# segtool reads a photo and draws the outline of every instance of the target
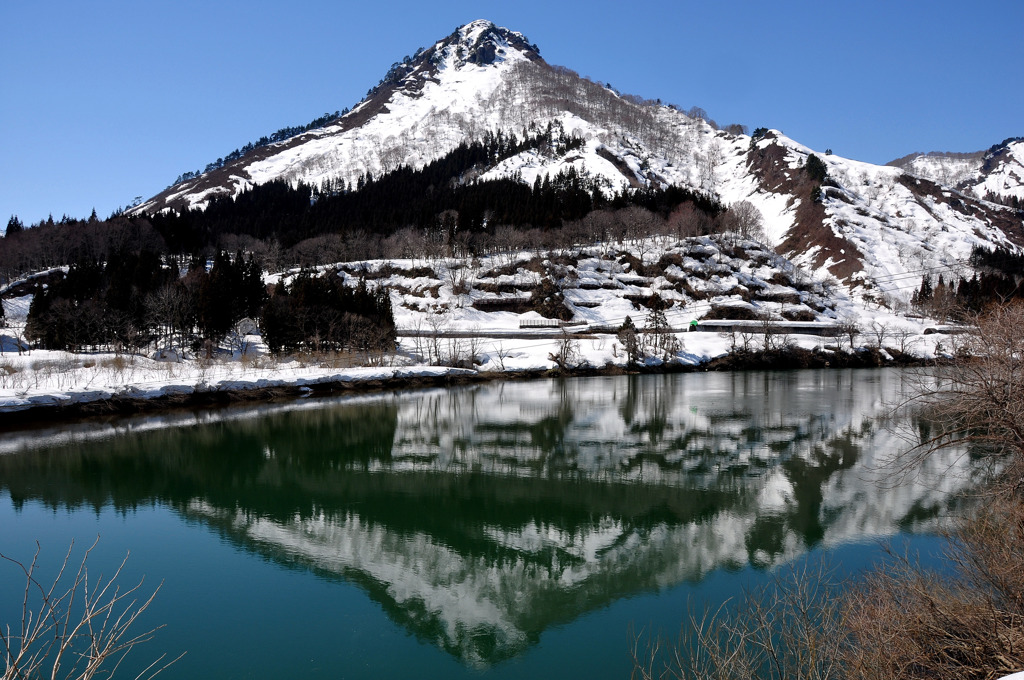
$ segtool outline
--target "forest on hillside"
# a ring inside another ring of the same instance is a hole
[[[531,245],[548,247],[664,231],[686,235],[711,233],[748,224],[709,196],[675,186],[612,192],[570,169],[558,175],[541,178],[531,186],[512,179],[478,180],[483,170],[512,155],[530,150],[540,153],[565,153],[583,142],[553,128],[519,139],[513,134],[486,135],[481,141],[462,144],[450,153],[420,169],[402,167],[379,177],[362,177],[352,186],[330,182],[318,187],[271,182],[234,197],[214,197],[206,208],[154,215],[114,215],[103,221],[94,214],[85,220],[53,217],[27,228],[12,216],[0,252],[0,280],[11,281],[30,273],[86,260],[107,261],[114,253],[150,251],[175,260],[209,260],[219,251],[252,253],[270,269],[360,259],[492,252]]]
[[[238,342],[244,318],[259,325],[272,351],[371,350],[394,345],[395,329],[387,292],[364,284],[349,288],[330,272],[316,276],[309,268],[289,282],[267,289],[262,276],[268,271],[371,258],[460,256],[643,236],[668,230],[697,234],[733,228],[742,221],[708,196],[676,187],[609,192],[571,169],[528,186],[513,179],[480,181],[481,170],[520,152],[565,153],[583,142],[551,127],[533,136],[489,135],[479,142],[465,144],[421,169],[401,168],[380,177],[363,177],[353,186],[331,183],[317,187],[271,182],[234,197],[213,199],[207,208],[155,215],[49,219],[26,228],[13,216],[0,246],[0,278],[8,296],[33,295],[24,337],[40,347],[77,351],[85,349],[136,350],[150,345],[182,347],[210,355],[216,348]]]
[[[238,340],[244,318],[259,325],[272,351],[385,349],[394,342],[395,328],[387,292],[367,285],[346,286],[330,271],[314,276],[311,266],[364,259],[466,257],[527,249],[556,250],[600,242],[623,242],[660,234],[682,237],[728,232],[763,239],[762,215],[744,200],[727,208],[714,199],[686,188],[669,186],[611,191],[571,168],[528,185],[513,179],[481,180],[479,175],[502,160],[521,153],[563,154],[581,146],[583,141],[551,126],[533,135],[489,134],[419,169],[403,167],[379,177],[362,177],[353,186],[332,182],[317,187],[271,182],[234,197],[213,198],[206,208],[150,215],[50,219],[27,228],[12,216],[0,245],[0,281],[6,297],[34,295],[24,336],[40,347],[71,350],[104,348],[134,350],[153,345],[184,347],[207,353]],[[974,259],[982,274],[969,280],[924,279],[913,300],[918,307],[951,318],[982,309],[986,304],[1018,295],[1019,257],[977,250]],[[262,281],[265,273],[294,267],[307,268],[299,277],[268,290]]]

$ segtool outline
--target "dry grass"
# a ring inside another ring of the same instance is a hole
[[[850,679],[881,680],[940,678],[944,680],[991,680],[1024,669],[1024,504],[1018,499],[1000,498],[963,523],[952,534],[946,561],[953,575],[923,569],[906,556],[892,556],[888,566],[869,575],[864,585],[848,595],[847,622],[851,644],[843,659]]]
[[[690,611],[677,644],[669,644],[648,634],[633,635],[632,655],[635,679],[689,678],[695,680],[787,679],[902,680],[993,680],[1024,669],[1024,500],[998,496],[972,516],[961,521],[949,535],[949,547],[938,570],[925,569],[910,557],[890,552],[885,563],[851,585],[823,568],[792,571],[716,610]]]
[[[844,625],[845,614],[840,596],[842,585],[831,571],[820,565],[781,573],[768,585],[746,593],[737,602],[727,602],[716,610],[690,610],[677,643],[668,644],[647,634],[634,635],[631,651],[634,667],[633,680],[649,680],[671,678],[701,680],[824,680],[843,678],[842,649],[845,644]]]

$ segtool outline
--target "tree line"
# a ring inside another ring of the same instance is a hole
[[[1024,257],[1003,248],[989,249],[976,245],[970,257],[970,264],[978,271],[970,278],[938,275],[935,280],[929,275],[923,276],[920,286],[912,293],[911,305],[938,318],[960,321],[968,321],[990,307],[1001,305],[1024,298],[1024,290],[1021,272],[1024,272]]]
[[[363,176],[352,187],[343,182],[328,182],[319,187],[275,181],[260,185],[236,197],[214,197],[205,208],[153,215],[149,219],[172,252],[195,252],[229,234],[263,240],[274,239],[287,249],[304,240],[328,234],[357,231],[384,238],[404,229],[468,233],[492,232],[497,224],[521,228],[556,229],[595,210],[643,205],[664,215],[683,202],[694,203],[701,211],[714,215],[724,210],[713,198],[679,187],[611,192],[571,167],[553,176],[538,177],[532,186],[512,178],[481,181],[475,178],[504,159],[529,150],[560,155],[582,146],[583,140],[550,125],[538,133],[520,138],[513,134],[487,134],[480,142],[464,143],[441,158],[417,170],[406,165],[379,177]]]
[[[333,181],[317,187],[270,182],[233,197],[214,198],[205,210],[185,209],[178,213],[130,216],[118,213],[107,219],[50,218],[28,227],[12,216],[5,239],[0,240],[0,280],[6,281],[47,268],[92,260],[105,262],[116,253],[150,251],[163,255],[212,259],[218,250],[255,252],[268,267],[321,262],[377,257],[418,256],[440,243],[450,250],[469,246],[479,253],[498,246],[499,231],[539,232],[546,240],[558,240],[554,234],[600,213],[614,214],[637,206],[663,222],[679,211],[699,216],[700,230],[712,229],[726,211],[715,199],[688,189],[672,186],[611,192],[572,167],[555,176],[540,177],[530,186],[515,178],[481,181],[478,176],[501,160],[530,149],[540,154],[563,154],[582,145],[582,140],[553,125],[527,134],[489,133],[477,142],[463,144],[445,156],[418,170],[405,166],[379,177],[365,176],[352,186]]]
[[[275,286],[274,293],[263,310],[262,336],[273,353],[304,351],[316,353],[349,351],[368,352],[381,352],[393,349],[395,340],[395,326],[389,293],[385,288],[370,289],[363,280],[355,288],[348,286],[340,276],[331,274],[316,276],[304,270],[287,286],[281,281]]]
[[[122,252],[107,262],[88,260],[72,263],[66,273],[57,272],[35,288],[24,335],[41,348],[71,351],[95,350],[136,351],[150,347],[179,354],[187,351],[210,357],[218,347],[242,350],[244,335],[253,328],[240,323],[245,319],[260,327],[272,351],[382,351],[394,346],[395,329],[388,291],[381,289],[370,290],[364,282],[350,288],[333,270],[314,277],[309,271],[300,273],[289,286],[281,282],[268,294],[263,267],[256,257],[219,252],[208,269],[205,262],[192,261],[183,274],[176,259],[166,262],[154,251]]]
[[[155,251],[143,250],[138,252],[122,251],[104,262],[88,258],[72,263],[66,273],[55,272],[46,283],[37,285],[29,311],[25,332],[27,338],[44,348],[77,351],[88,349],[138,350],[152,344],[198,349],[205,343],[210,348],[221,343],[239,320],[246,316],[258,318],[267,297],[262,267],[254,258],[238,255],[233,259],[219,252],[208,272],[203,263],[192,263],[183,276],[177,260],[171,259],[167,264]]]

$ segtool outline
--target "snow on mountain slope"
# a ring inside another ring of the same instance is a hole
[[[898,167],[915,176],[925,178],[949,186],[955,186],[976,176],[980,168],[985,153],[980,151],[969,153],[948,153],[932,152],[924,154],[912,154],[888,163],[887,165]]]
[[[986,154],[977,180],[967,185],[974,189],[976,195],[985,196],[990,193],[1006,198],[1016,198],[1024,201],[1024,139],[1019,139],[1000,146]]]
[[[911,177],[898,168],[874,165],[832,155],[818,155],[828,170],[818,203],[812,200],[812,186],[801,172],[812,150],[772,130],[755,144],[749,155],[749,166],[761,181],[751,200],[766,190],[789,198],[781,222],[787,229],[783,233],[768,231],[780,251],[786,253],[795,263],[821,273],[826,272],[854,286],[858,294],[869,299],[906,299],[925,273],[969,274],[968,259],[973,247],[1000,245],[1014,250],[1022,241],[1021,217],[1015,210],[975,199],[922,178]]]
[[[889,163],[916,176],[929,179],[938,183],[953,187],[977,197],[994,197],[1002,200],[1013,199],[1024,200],[1024,139],[1011,138],[984,151],[965,154],[953,153],[914,154]]]
[[[962,270],[973,246],[998,244],[1013,248],[1024,243],[1022,221],[1019,213],[936,184],[929,176],[951,182],[967,175],[969,167],[928,156],[907,162],[920,175],[913,179],[898,167],[878,166],[820,153],[829,173],[819,195],[801,170],[812,150],[774,131],[758,138],[721,131],[670,106],[623,95],[564,68],[547,64],[521,34],[475,20],[406,62],[398,63],[358,107],[329,125],[253,151],[230,164],[168,189],[135,209],[144,212],[205,206],[213,195],[236,195],[254,185],[276,180],[314,184],[340,180],[353,187],[364,174],[378,175],[405,165],[420,167],[448,153],[461,143],[500,131],[520,135],[550,129],[583,139],[583,146],[563,151],[554,148],[527,151],[478,172],[481,179],[516,177],[527,183],[570,167],[609,190],[674,183],[714,195],[727,205],[746,200],[762,213],[768,240],[783,253],[822,279],[832,275],[873,300],[888,296],[906,299],[924,272]],[[988,154],[969,194],[1024,195],[1024,143],[1016,142]]]
[[[137,207],[136,212],[153,212],[168,208],[204,207],[211,194],[236,195],[253,185],[275,180],[317,184],[328,178],[341,178],[353,186],[360,175],[368,173],[379,174],[407,164],[418,167],[441,156],[468,139],[478,138],[486,131],[505,127],[499,111],[488,111],[492,93],[503,83],[503,76],[515,63],[540,59],[537,49],[529,45],[522,35],[479,20],[462,27],[407,63],[397,63],[382,82],[354,109],[329,125],[259,149],[224,167],[171,188]]]

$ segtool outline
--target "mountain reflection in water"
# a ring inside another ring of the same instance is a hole
[[[969,481],[968,458],[955,450],[934,458],[905,485],[881,485],[873,465],[907,444],[887,428],[905,376],[897,370],[627,376],[531,382],[499,382],[464,388],[319,401],[188,416],[161,428],[161,419],[138,419],[9,439],[0,458],[0,486],[16,504],[35,499],[56,507],[166,505],[211,527],[236,544],[272,560],[357,584],[409,632],[473,665],[486,666],[522,653],[546,630],[627,596],[700,579],[711,570],[788,562],[815,545],[837,545],[926,525],[944,512],[954,493]]]

